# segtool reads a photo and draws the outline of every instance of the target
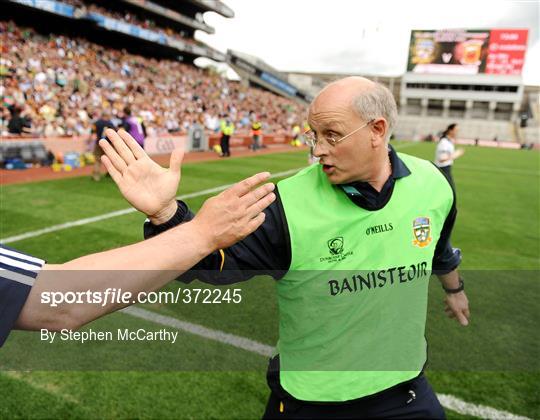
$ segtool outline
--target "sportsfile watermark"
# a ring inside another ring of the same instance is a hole
[[[414,264],[391,266],[367,270],[214,271],[185,272],[176,282],[173,273],[158,273],[166,287],[152,292],[135,292],[150,273],[132,272],[55,272],[65,287],[40,291],[40,307],[56,321],[55,327],[45,327],[35,332],[12,332],[0,351],[0,370],[205,371],[265,371],[270,357],[280,353],[280,369],[288,371],[414,371],[426,368],[432,371],[494,371],[521,372],[540,371],[537,326],[540,321],[540,308],[537,297],[540,293],[539,271],[533,270],[460,270],[470,308],[469,326],[463,327],[445,311],[448,297],[438,280],[430,271],[427,261],[421,260]],[[106,280],[102,289],[69,290],[65,285],[72,284],[75,277],[92,282],[104,275]],[[79,318],[91,310],[93,320],[73,324],[70,319]],[[122,275],[126,282],[119,287],[114,287]]]
[[[64,304],[96,304],[104,307],[110,304],[115,304],[126,305],[139,303],[144,304],[195,304],[199,303],[206,304],[238,304],[242,302],[241,288],[231,289],[187,288],[179,288],[175,291],[139,292],[135,293],[117,288],[107,288],[103,291],[93,291],[89,289],[85,291],[47,291],[41,292],[40,302],[54,308]]]

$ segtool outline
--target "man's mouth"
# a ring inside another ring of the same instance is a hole
[[[322,164],[323,168],[323,172],[327,173],[325,174],[330,174],[334,172],[335,171],[335,167],[331,165],[326,164]]]

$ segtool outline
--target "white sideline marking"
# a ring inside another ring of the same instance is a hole
[[[457,398],[451,395],[443,394],[437,394],[437,396],[443,406],[460,414],[474,416],[487,419],[521,420],[532,420],[527,417],[519,416],[512,413],[496,409],[486,406],[468,403]]]
[[[5,238],[0,239],[0,243],[6,244],[30,238],[36,237],[41,235],[66,229],[76,226],[80,226],[123,215],[129,214],[138,211],[134,208],[129,208],[115,211],[92,217],[82,219],[52,226],[45,228]],[[195,192],[181,195],[176,198],[181,200],[219,192],[228,188],[235,184],[228,184]],[[295,169],[289,170],[272,174],[270,178],[276,178],[293,174],[304,168],[297,168]]]
[[[124,309],[121,311],[132,316],[190,333],[208,339],[231,345],[238,348],[267,357],[274,355],[274,348],[247,338],[208,328],[201,325],[179,320],[173,317],[163,315],[137,307],[132,306]]]
[[[237,348],[268,357],[274,355],[274,348],[265,344],[243,337],[217,330],[210,329],[201,325],[179,320],[173,317],[163,315],[144,309],[132,306],[124,309],[121,311],[129,315],[196,335],[201,337],[230,345]],[[447,394],[437,394],[438,399],[444,407],[464,415],[468,415],[488,419],[532,420],[526,417],[520,416],[501,410],[486,406],[469,403]]]
[[[1,239],[0,242],[5,244],[25,239],[36,237],[44,234],[67,229],[75,226],[79,226],[114,217],[132,213],[136,211],[134,208],[129,208],[108,213],[101,215],[64,223],[33,231]]]

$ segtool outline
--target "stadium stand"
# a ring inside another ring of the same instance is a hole
[[[95,122],[107,109],[118,128],[123,122],[128,107],[133,116],[144,122],[146,130],[145,150],[150,154],[167,153],[190,137],[194,126],[208,130],[204,141],[196,144],[188,141],[186,147],[190,150],[202,150],[213,147],[219,139],[220,120],[225,117],[233,121],[238,130],[232,148],[244,148],[250,141],[249,130],[255,118],[261,122],[265,137],[265,146],[285,144],[289,130],[306,114],[305,102],[278,91],[244,81],[228,81],[214,67],[204,70],[193,65],[197,57],[206,57],[222,63],[227,60],[226,55],[196,40],[194,36],[196,30],[214,33],[215,29],[205,23],[202,14],[210,10],[230,19],[235,13],[221,1],[193,0],[124,0],[113,2],[102,0],[5,0],[0,21],[0,79],[0,134],[2,141],[0,152],[0,167],[16,169],[62,161],[72,152],[82,156],[92,149],[95,136],[92,132]]]
[[[105,108],[111,108],[113,115],[119,119],[125,106],[129,105],[142,116],[150,130],[156,133],[185,131],[190,123],[202,113],[207,129],[216,130],[220,114],[229,114],[240,127],[249,125],[250,113],[258,112],[267,130],[274,131],[286,130],[295,121],[302,110],[302,105],[268,92],[227,81],[219,76],[183,63],[142,57],[94,44],[80,38],[71,38],[61,35],[42,36],[29,28],[21,28],[13,22],[0,22],[0,32],[4,39],[0,71],[4,82],[1,88],[2,108],[0,123],[3,137],[10,134],[8,128],[10,112],[16,105],[23,109],[21,115],[31,121],[31,133],[40,136],[85,135],[90,133],[92,120]]]

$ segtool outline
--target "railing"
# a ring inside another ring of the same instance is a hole
[[[2,143],[10,142],[29,143],[38,141],[42,143],[46,149],[51,151],[55,154],[63,154],[69,152],[80,152],[93,151],[96,140],[88,140],[88,136],[70,137],[47,137],[49,138],[37,137],[19,136],[17,137],[2,137]],[[177,147],[185,147],[189,150],[188,136],[185,134],[174,135],[169,134],[160,136],[148,137],[145,141],[145,149],[149,155],[168,154]],[[262,139],[262,144],[269,147],[273,147],[287,144],[291,141],[292,137],[286,133],[276,133],[272,134],[263,134]],[[231,136],[230,145],[231,149],[242,149],[249,148],[252,142],[252,138],[249,132],[245,131],[240,131]],[[220,144],[221,135],[211,132],[207,132],[208,150],[212,150],[214,146]]]

